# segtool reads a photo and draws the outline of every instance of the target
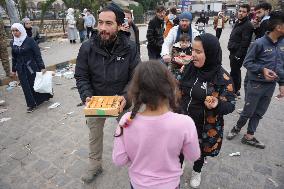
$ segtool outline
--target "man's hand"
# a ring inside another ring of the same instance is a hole
[[[212,96],[211,95],[211,100],[209,103],[206,99],[204,103],[206,104],[205,105],[208,109],[212,109],[217,107],[218,103],[218,99],[216,97]]]
[[[130,32],[130,26],[129,25],[124,23],[123,25],[122,23],[122,27],[121,25],[120,30],[127,32]]]
[[[234,57],[238,62],[240,59],[240,58],[236,56]]]
[[[278,77],[276,73],[273,71],[267,68],[264,68],[263,71],[264,76],[266,80],[271,81],[273,81]]]
[[[277,98],[283,98],[284,96],[284,86],[279,86],[279,95],[278,93]]]
[[[169,55],[165,55],[162,57],[164,62],[167,63],[171,62],[171,56]]]
[[[88,102],[92,101],[91,100],[91,97],[87,97],[85,101],[85,105],[87,106]]]
[[[126,101],[125,97],[122,96],[122,100],[120,104],[120,110],[119,111],[120,113],[124,111],[123,110],[126,105]]]
[[[252,24],[254,28],[258,28],[259,26],[259,22],[255,19],[251,21]]]

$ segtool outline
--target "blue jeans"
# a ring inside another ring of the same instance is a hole
[[[85,39],[86,33],[85,35],[85,30],[80,30],[82,31],[79,31],[80,42],[82,43]]]

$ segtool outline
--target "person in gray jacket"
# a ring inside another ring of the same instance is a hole
[[[278,11],[271,12],[271,13],[268,25],[269,32],[265,35],[257,40],[250,48],[244,61],[244,67],[246,67],[248,72],[248,80],[245,103],[243,111],[241,114],[237,123],[227,135],[227,139],[230,140],[239,134],[240,130],[246,123],[249,120],[247,132],[242,139],[242,143],[254,146],[258,148],[264,149],[265,145],[254,137],[255,132],[260,120],[267,110],[274,92],[277,81],[279,84],[279,92],[278,98],[284,98],[284,12]]]

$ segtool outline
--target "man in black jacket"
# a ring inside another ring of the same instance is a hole
[[[132,12],[128,9],[124,9],[125,19],[124,18],[124,23],[122,29],[123,30],[129,33],[129,36],[130,40],[135,42],[138,49],[139,54],[140,52],[140,47],[139,34],[139,30],[138,28],[133,21]]]
[[[265,33],[268,29],[268,25],[269,15],[272,8],[271,4],[265,2],[257,5],[256,6],[254,9],[256,14],[256,18],[254,24],[255,29],[254,30],[255,35],[255,39],[261,38]]]
[[[162,46],[164,41],[163,34],[164,30],[164,26],[165,8],[162,6],[158,6],[156,9],[156,16],[151,20],[150,21],[148,27],[147,34],[146,36],[148,41],[148,45],[147,46],[149,59],[160,59],[161,57],[160,53],[161,53]]]
[[[247,4],[242,4],[244,5],[240,5],[240,7],[238,11],[238,20],[235,25],[232,31],[231,30],[230,38],[228,44],[228,49],[230,52],[230,64],[231,70],[230,74],[233,80],[236,93],[237,96],[241,96],[239,91],[241,87],[241,68],[249,46],[250,44],[253,31],[253,27],[251,23],[248,18],[248,14],[250,10],[250,6]]]
[[[132,77],[136,65],[141,61],[135,43],[129,40],[129,39],[123,31],[119,31],[124,19],[124,15],[123,10],[119,8],[116,4],[111,3],[99,13],[98,24],[98,33],[94,33],[91,39],[82,44],[77,59],[75,74],[76,83],[82,101],[86,103],[91,100],[91,96],[113,96],[115,95],[126,96],[127,87]],[[96,176],[102,172],[103,135],[103,129],[105,121],[105,118],[96,118],[90,117],[85,121],[90,130],[89,137],[89,145],[90,151],[89,155],[90,165],[86,175],[82,176],[82,180],[87,183],[91,182]],[[126,97],[122,100],[120,112],[122,112],[126,104]]]

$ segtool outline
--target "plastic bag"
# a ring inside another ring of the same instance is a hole
[[[53,94],[52,83],[52,73],[54,72],[50,71],[46,71],[43,75],[42,72],[36,72],[36,76],[34,84],[33,88],[34,87],[35,92],[42,93],[48,93]]]

